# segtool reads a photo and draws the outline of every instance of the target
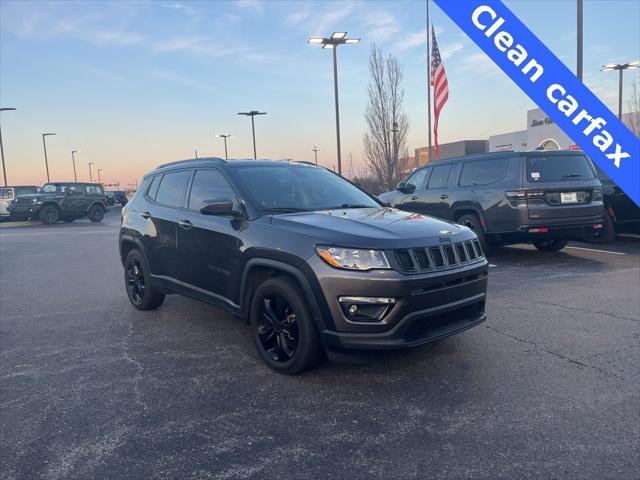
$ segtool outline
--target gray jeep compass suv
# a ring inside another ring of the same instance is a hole
[[[326,350],[399,349],[408,348],[458,333],[484,321],[488,265],[475,234],[466,227],[386,207],[340,176],[315,165],[287,161],[199,159],[165,164],[145,176],[139,189],[123,210],[119,244],[126,290],[133,307],[144,310],[160,307],[166,294],[179,293],[219,306],[248,320],[259,356],[271,367],[280,372],[295,373],[318,364]]]

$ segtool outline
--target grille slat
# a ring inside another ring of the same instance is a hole
[[[431,247],[395,250],[395,256],[401,271],[406,272],[416,272],[434,269],[453,268],[457,267],[481,260],[483,255],[479,242],[476,240]]]

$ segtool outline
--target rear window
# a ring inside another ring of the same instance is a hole
[[[527,182],[532,183],[561,182],[565,181],[586,180],[590,180],[595,178],[595,173],[585,156],[566,155],[568,156],[535,157],[526,157],[526,162]]]
[[[490,184],[502,179],[505,175],[508,159],[494,159],[492,160],[485,160],[470,162],[465,162],[463,165],[459,183],[460,186],[477,186]]]
[[[101,186],[97,185],[86,185],[85,188],[87,195],[98,195],[102,196],[103,195],[103,191]]]

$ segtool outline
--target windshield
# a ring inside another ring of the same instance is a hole
[[[13,190],[10,188],[0,188],[0,199],[9,199],[13,198]]]
[[[285,164],[281,166],[257,166],[239,167],[235,169],[241,181],[257,202],[263,211],[268,213],[321,210],[340,208],[380,207],[380,205],[364,192],[340,177],[322,168],[290,165]]]
[[[567,155],[568,156],[530,157],[526,158],[527,179],[529,183],[560,182],[564,181],[585,180],[591,180],[595,178],[595,173],[585,156]]]
[[[58,186],[55,184],[46,184],[41,188],[40,193],[56,193],[57,189]]]

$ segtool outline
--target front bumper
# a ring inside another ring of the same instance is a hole
[[[10,217],[16,219],[24,219],[37,217],[39,213],[40,208],[40,204],[35,204],[25,205],[19,204],[17,205],[10,205],[7,207],[7,211]]]
[[[321,333],[325,346],[331,350],[374,349],[378,350],[405,349],[433,341],[461,332],[486,320],[485,307],[488,273],[488,262],[483,259],[473,264],[451,270],[433,271],[418,275],[407,275],[391,270],[363,272],[354,272],[334,269],[326,265],[314,265],[314,271],[321,270],[318,280],[333,320],[332,328],[325,328]],[[382,319],[374,322],[350,321],[337,299],[343,296],[364,297],[389,297],[395,299],[395,304]]]

